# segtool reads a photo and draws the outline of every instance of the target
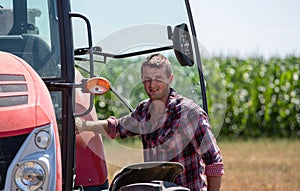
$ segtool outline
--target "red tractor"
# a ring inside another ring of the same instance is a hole
[[[110,157],[108,152],[115,152],[106,149],[102,136],[91,132],[76,133],[75,117],[81,117],[87,120],[95,120],[103,115],[109,105],[114,115],[118,117],[130,112],[132,106],[143,98],[143,94],[134,94],[140,97],[134,97],[133,92],[139,91],[141,86],[137,81],[139,65],[127,65],[127,63],[140,63],[141,59],[151,53],[160,52],[174,58],[174,62],[178,64],[176,71],[181,78],[175,84],[186,96],[197,100],[207,112],[205,84],[202,70],[199,47],[197,40],[191,5],[194,1],[182,0],[159,0],[146,2],[134,1],[111,1],[107,2],[92,0],[87,1],[51,0],[0,0],[0,191],[9,190],[67,190],[87,190],[92,187],[97,187],[103,190],[119,190],[124,186],[123,190],[138,188],[157,190],[164,190],[166,186],[162,182],[173,182],[177,174],[182,170],[181,164],[169,162],[126,164],[116,162],[116,158]],[[126,166],[112,181],[108,182],[107,162]],[[193,82],[187,80],[186,75],[195,75]],[[98,103],[96,108],[94,94],[99,94]],[[173,186],[173,190],[187,190],[189,189]],[[112,93],[109,98],[102,95],[108,92]]]

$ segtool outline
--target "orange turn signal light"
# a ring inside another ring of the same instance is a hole
[[[101,95],[107,93],[110,89],[110,82],[105,78],[99,77],[95,77],[97,78],[92,78],[87,81],[86,84],[86,90],[91,93],[97,95]]]

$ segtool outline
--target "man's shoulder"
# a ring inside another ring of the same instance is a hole
[[[195,101],[182,95],[178,94],[177,93],[177,97],[176,100],[177,98],[177,103],[183,106],[188,107],[200,107]]]
[[[192,112],[197,113],[202,115],[206,115],[206,113],[202,107],[193,100],[184,96],[178,94],[178,99],[177,97],[178,103],[179,105],[180,103],[180,107],[184,110],[190,112],[188,113]]]

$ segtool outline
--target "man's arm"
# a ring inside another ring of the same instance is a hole
[[[82,120],[81,118],[77,118],[75,119],[76,127],[78,132],[88,131],[92,131],[96,133],[99,133],[105,135],[108,130],[108,124],[107,120],[88,121]]]
[[[195,124],[197,125],[194,127],[196,134],[194,134],[199,136],[195,139],[195,147],[198,152],[202,157],[206,165],[205,168],[205,174],[207,178],[207,184],[208,191],[220,191],[221,187],[222,175],[224,174],[224,170],[223,166],[224,166],[222,157],[221,152],[215,138],[213,133],[212,132],[210,124],[209,124],[207,116],[203,114],[204,115],[200,115],[199,119]],[[193,117],[192,112],[191,113],[190,111],[189,116]],[[200,142],[197,140],[201,140]],[[198,127],[200,127],[200,128],[195,128]],[[194,118],[197,119],[197,117]]]
[[[207,176],[208,191],[220,191],[221,186],[222,176]]]

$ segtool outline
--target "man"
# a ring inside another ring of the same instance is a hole
[[[137,135],[142,137],[145,161],[171,161],[181,163],[185,169],[176,179],[176,184],[189,188],[194,191],[205,190],[220,190],[221,184],[221,178],[224,173],[222,158],[220,150],[211,131],[211,127],[208,121],[208,117],[202,108],[189,99],[178,94],[171,86],[174,77],[171,70],[171,65],[167,58],[160,54],[155,54],[146,58],[141,67],[141,77],[144,87],[149,99],[141,102],[133,113],[118,119],[111,117],[106,120],[100,120],[95,122],[76,120],[76,124],[79,131],[87,130],[105,134],[112,138],[119,137],[124,138]]]

